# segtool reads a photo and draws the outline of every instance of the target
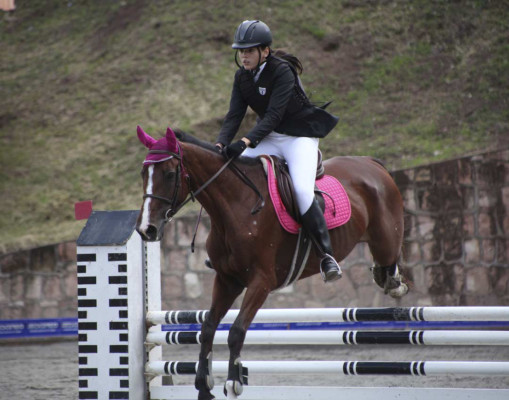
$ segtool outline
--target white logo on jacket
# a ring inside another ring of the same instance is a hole
[[[266,94],[266,88],[262,87],[259,87],[259,92],[261,96],[262,94],[262,96]]]

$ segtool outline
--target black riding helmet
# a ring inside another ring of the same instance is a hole
[[[244,20],[238,27],[234,36],[234,42],[232,45],[232,49],[243,49],[260,46],[270,46],[272,42],[272,35],[268,26],[260,20]]]

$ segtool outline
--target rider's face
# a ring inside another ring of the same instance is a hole
[[[269,53],[269,48],[267,47],[262,50],[258,47],[253,47],[255,48],[239,49],[240,59],[243,66],[246,70],[252,70],[256,68],[260,64],[264,62],[267,57]]]

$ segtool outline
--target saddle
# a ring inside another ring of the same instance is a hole
[[[285,209],[296,222],[301,223],[301,218],[294,190],[293,184],[286,161],[276,156],[263,156],[267,161],[272,163],[277,182],[279,193]],[[318,150],[318,155],[316,176],[316,180],[321,179],[324,175],[324,169],[322,159],[322,154],[320,150]],[[317,193],[317,199],[323,211],[324,205],[323,197],[320,195],[321,191],[315,186],[315,193]]]

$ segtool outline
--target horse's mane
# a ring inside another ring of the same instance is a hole
[[[216,150],[214,145],[208,142],[199,139],[194,136],[179,129],[174,129],[175,134],[178,140],[185,143],[189,143],[213,152],[217,153],[217,150]]]
[[[179,129],[174,129],[175,134],[178,140],[182,142],[192,144],[204,149],[211,151],[219,155],[219,154],[214,144],[199,139],[194,136]],[[245,157],[239,157],[236,161],[249,165],[259,165],[259,161],[257,158]]]

